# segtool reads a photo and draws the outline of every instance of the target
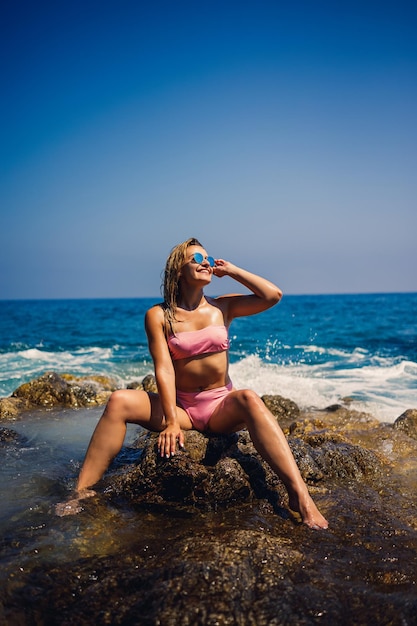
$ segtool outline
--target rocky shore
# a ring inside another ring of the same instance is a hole
[[[301,411],[295,403],[278,395],[262,397],[283,428],[309,490],[330,523],[328,531],[313,531],[305,527],[287,507],[285,488],[256,452],[246,431],[227,437],[207,437],[194,431],[186,434],[185,449],[168,461],[156,456],[156,435],[140,432],[130,450],[135,462],[123,463],[124,450],[97,487],[97,495],[83,502],[84,511],[74,518],[49,517],[50,528],[63,532],[81,516],[89,516],[92,534],[105,521],[110,543],[119,530],[109,511],[128,512],[135,537],[127,548],[102,555],[93,554],[63,563],[28,563],[2,580],[0,623],[11,624],[108,624],[191,625],[372,624],[415,625],[417,610],[417,409],[409,409],[392,424],[384,424],[366,414],[350,410],[348,402],[319,411]],[[10,398],[0,399],[0,446],[17,445],[12,423],[36,408],[97,406],[103,404],[117,383],[102,377],[84,379],[50,373],[17,389]],[[136,385],[152,390],[155,381],[149,377]]]

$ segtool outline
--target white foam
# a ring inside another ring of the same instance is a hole
[[[293,348],[300,350],[305,353],[316,353],[322,355],[326,355],[347,358],[351,356],[351,353],[338,349],[330,348],[326,348],[321,346],[313,345],[297,345]]]
[[[23,359],[32,360],[48,360],[50,357],[50,353],[41,351],[41,350],[34,348],[30,349],[29,349],[18,352],[16,356],[17,356]]]
[[[341,369],[333,369],[329,366],[297,364],[291,365],[265,364],[258,356],[251,356],[231,365],[230,371],[233,382],[237,388],[246,387],[254,389],[259,395],[270,394],[278,394],[293,400],[302,408],[322,408],[340,402],[344,398],[352,398],[351,408],[366,411],[382,421],[392,422],[407,409],[417,407],[417,399],[414,391],[417,385],[417,364],[409,361],[388,365],[384,367],[371,365]]]
[[[263,360],[257,355],[244,356],[237,362],[231,364],[230,373],[235,386],[251,388],[261,395],[268,394],[280,394],[293,400],[302,408],[324,408],[347,397],[353,399],[352,408],[369,412],[382,421],[392,422],[407,409],[417,407],[417,362],[370,355],[366,350],[356,349],[352,353],[310,346],[310,351],[318,353],[320,362],[308,363],[302,360],[277,363],[274,354]],[[22,383],[34,379],[49,370],[80,375],[106,374],[116,378],[121,387],[134,380],[139,380],[153,370],[150,361],[137,353],[127,353],[119,345],[108,348],[93,346],[70,351],[53,352],[36,348],[29,348],[14,352],[0,354],[0,396],[7,396]],[[333,359],[320,358],[323,354],[337,357]],[[305,354],[308,346],[300,346]],[[281,359],[284,346],[280,343]]]
[[[18,351],[0,354],[0,397],[6,396],[13,392],[18,386],[41,375],[47,371],[55,371],[59,373],[68,373],[81,376],[97,374],[105,374],[116,378],[121,386],[133,380],[139,379],[149,373],[149,364],[139,362],[132,359],[129,363],[122,359],[121,363],[115,362],[114,357],[119,347],[107,348],[96,347],[92,346],[71,351],[54,352],[32,348]]]

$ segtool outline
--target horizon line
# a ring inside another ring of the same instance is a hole
[[[106,300],[141,300],[145,299],[154,300],[159,300],[163,301],[162,296],[158,295],[149,295],[145,296],[73,296],[51,297],[27,297],[5,298],[0,297],[0,302],[19,302],[62,301],[83,301]],[[314,297],[337,296],[376,296],[399,295],[410,295],[417,294],[417,291],[384,291],[367,292],[363,291],[359,292],[340,292],[284,293],[282,298],[289,297]],[[228,294],[217,294],[209,297],[216,297]]]

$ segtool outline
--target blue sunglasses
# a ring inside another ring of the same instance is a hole
[[[211,267],[215,267],[215,261],[213,257],[211,256],[204,257],[201,253],[194,253],[192,260],[198,264],[202,264],[204,260],[208,260],[207,261]]]

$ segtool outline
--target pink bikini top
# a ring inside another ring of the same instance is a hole
[[[170,335],[168,339],[168,346],[173,360],[182,359],[204,354],[220,352],[229,349],[228,329],[224,326],[209,326],[202,329],[194,331],[183,331],[175,335]]]

